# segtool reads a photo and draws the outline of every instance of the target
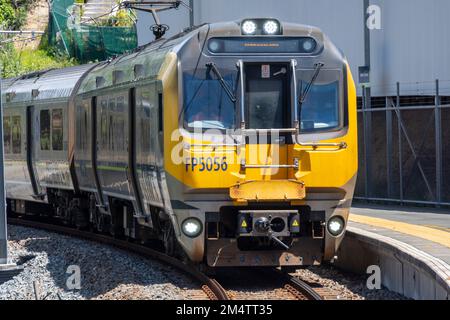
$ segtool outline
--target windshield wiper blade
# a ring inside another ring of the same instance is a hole
[[[301,94],[299,98],[299,102],[300,106],[303,104],[312,86],[315,82],[320,72],[320,71],[324,65],[323,63],[319,62],[314,65],[315,67],[314,73],[310,81],[307,85],[305,89]]]
[[[217,77],[221,85],[227,94],[230,99],[233,103],[237,100],[235,96],[231,90],[228,86],[224,79],[217,68],[215,64],[211,62],[212,63],[207,63],[206,66],[207,67],[214,72],[214,73]]]

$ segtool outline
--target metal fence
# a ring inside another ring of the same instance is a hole
[[[447,87],[442,86],[443,82],[436,81],[428,92],[418,92],[413,94],[399,83],[394,86],[393,95],[368,99],[364,97],[359,99],[358,119],[359,135],[359,173],[355,195],[355,199],[360,200],[390,202],[406,204],[423,205],[450,206],[450,95],[442,95],[448,91]]]

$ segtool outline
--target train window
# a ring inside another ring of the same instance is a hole
[[[284,128],[284,114],[283,109],[285,105],[283,102],[283,82],[279,80],[257,79],[259,80],[249,80],[246,87],[247,90],[246,103],[248,107],[248,122],[249,128],[259,129]]]
[[[140,151],[145,155],[150,154],[151,146],[151,142],[150,138],[152,133],[151,132],[151,122],[150,109],[152,106],[150,100],[150,92],[138,88],[136,91],[136,112],[137,118],[136,120],[139,136],[137,136],[138,141],[140,141]]]
[[[263,64],[245,64],[245,99],[247,128],[256,129],[278,129],[291,127],[289,120],[291,113],[288,98],[290,96],[288,65],[279,63]]]
[[[335,128],[339,126],[338,89],[338,81],[327,84],[317,84],[312,86],[308,95],[301,108],[300,114],[301,124],[301,130],[304,131],[322,130]],[[303,89],[307,83],[303,83]]]
[[[63,150],[63,110],[61,109],[56,109],[52,110],[52,149],[56,151],[60,151]]]
[[[229,97],[218,79],[210,77],[208,72],[206,70],[197,72],[197,74],[205,74],[204,78],[197,78],[187,73],[184,77],[185,91],[184,104],[184,119],[188,128],[219,129],[228,129],[234,127],[235,115],[235,105]],[[223,69],[221,72],[225,82],[229,88],[235,88],[235,82],[232,74],[227,74]]]
[[[116,103],[115,98],[110,98],[108,106],[109,110],[108,114],[109,122],[108,120],[109,125],[108,136],[108,144],[109,148],[108,149],[112,151],[115,149],[114,133],[115,127],[114,119],[115,103]]]
[[[86,151],[88,149],[89,143],[88,137],[90,136],[90,124],[89,120],[88,107],[91,100],[85,100],[79,103],[77,107],[77,142],[76,140],[78,150],[82,151],[82,150]]]
[[[322,70],[312,86],[304,102],[299,110],[299,116],[302,132],[323,131],[327,131],[338,128],[341,124],[340,109],[340,84],[340,72],[333,70]],[[305,89],[313,74],[313,70],[305,70],[300,72],[301,76],[298,86],[299,94]]]
[[[19,116],[13,116],[12,119],[12,131],[11,129],[12,135],[11,133],[12,139],[12,153],[15,154],[20,154],[21,152],[21,117]]]
[[[49,110],[41,110],[40,113],[40,144],[41,150],[50,150],[50,114]]]
[[[4,137],[3,135],[4,141],[4,150],[5,154],[10,154],[11,152],[11,117],[7,116],[3,117],[3,125]]]
[[[108,102],[105,98],[101,100],[100,107],[100,142],[101,148],[105,150],[106,149],[108,148]]]
[[[120,95],[117,99],[116,106],[116,112],[114,117],[115,127],[115,132],[114,130],[115,135],[114,139],[116,143],[116,150],[119,151],[125,151],[125,139],[127,135],[125,131],[125,97]]]

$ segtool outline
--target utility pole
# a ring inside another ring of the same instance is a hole
[[[368,9],[370,5],[369,0],[363,0],[363,19],[364,41],[364,66],[360,68],[360,78],[365,78],[362,85],[363,105],[364,137],[365,168],[365,194],[367,198],[370,198],[372,194],[371,189],[372,184],[371,173],[371,147],[372,142],[371,140],[372,126],[371,99],[370,75],[371,71],[371,57],[370,52],[371,48],[370,41],[370,30],[367,24],[369,17]]]
[[[6,209],[5,197],[4,180],[4,167],[3,144],[3,116],[2,93],[2,78],[0,73],[0,136],[1,140],[0,147],[0,266],[8,264],[7,236]]]
[[[189,13],[190,27],[193,27],[195,23],[194,20],[194,0],[189,0],[189,5],[190,9]]]
[[[15,275],[20,272],[21,268],[10,262],[8,256],[7,233],[6,201],[5,187],[4,180],[4,166],[3,123],[2,88],[2,78],[0,72],[0,284],[3,282],[8,280]],[[0,70],[1,73],[1,67]]]

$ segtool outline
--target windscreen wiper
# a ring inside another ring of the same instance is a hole
[[[230,89],[222,76],[214,63],[210,62],[212,63],[207,63],[206,66],[209,69],[207,70],[212,70],[217,77],[221,85],[227,94],[230,99],[233,103],[237,100],[231,89]]]
[[[307,85],[305,89],[301,94],[299,98],[299,103],[300,107],[301,107],[305,100],[312,86],[315,82],[320,72],[320,71],[324,65],[323,63],[319,62],[314,65],[315,68],[314,73],[310,81]]]

